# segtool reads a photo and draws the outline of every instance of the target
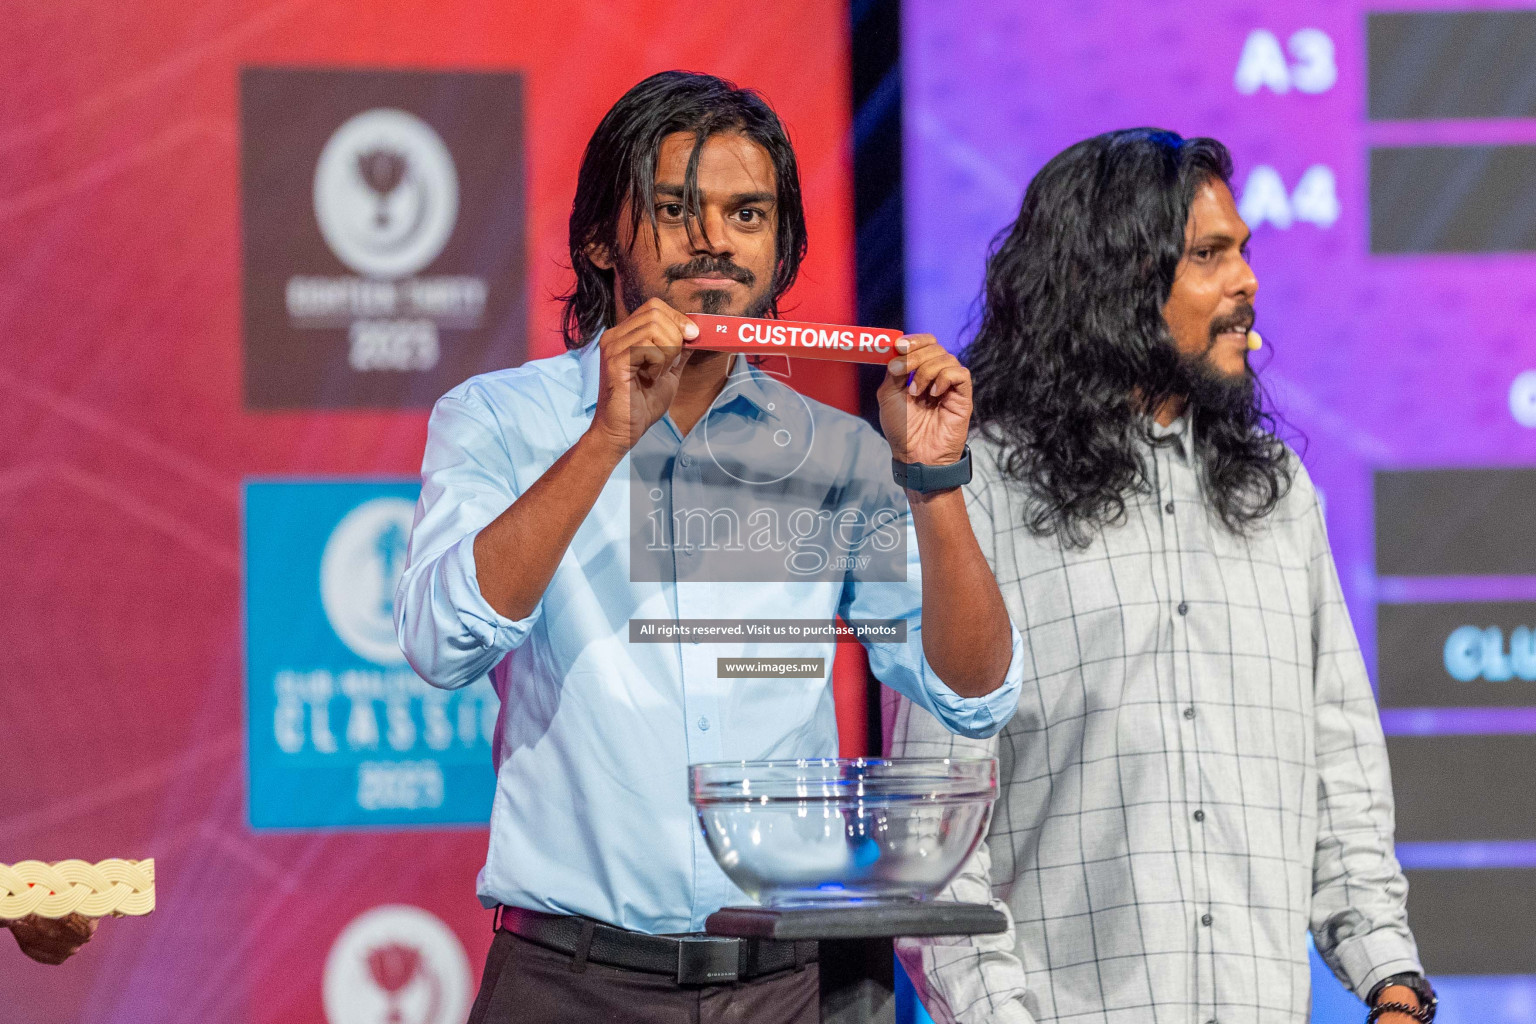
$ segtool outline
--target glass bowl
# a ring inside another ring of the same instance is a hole
[[[752,898],[771,906],[862,900],[913,900],[934,896],[953,878],[984,835],[997,789],[997,761],[985,759],[839,759],[707,763],[691,766],[692,799],[712,855],[732,881]]]

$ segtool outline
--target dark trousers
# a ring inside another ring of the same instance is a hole
[[[481,986],[467,1024],[553,1024],[557,1022],[654,1024],[820,1024],[819,975],[816,963],[744,981],[710,986],[679,986],[672,977],[620,969],[578,960],[505,931],[498,931],[490,949]]]

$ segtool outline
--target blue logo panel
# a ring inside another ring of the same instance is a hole
[[[247,735],[249,815],[254,828],[305,828],[486,823],[495,783],[490,748],[499,703],[486,678],[453,692],[431,687],[413,673],[395,641],[392,597],[402,569],[419,486],[416,482],[247,481],[244,492]]]

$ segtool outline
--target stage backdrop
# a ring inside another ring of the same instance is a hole
[[[1109,129],[1151,124],[1227,142],[1238,164],[1233,188],[1253,235],[1258,321],[1268,346],[1255,360],[1322,494],[1346,597],[1379,690],[1398,803],[1398,850],[1412,887],[1408,908],[1426,966],[1443,992],[1443,1022],[1536,1021],[1536,745],[1536,349],[1528,319],[1536,308],[1536,21],[1528,4],[1395,0],[1386,14],[1359,0],[1043,3],[1032,0],[905,0],[903,44],[908,326],[960,340],[977,294],[988,240],[1016,216],[1025,184],[1048,159],[1071,143]],[[1314,970],[1317,1021],[1358,1021],[1363,1009],[1323,971]]]
[[[431,402],[468,375],[561,351],[554,297],[567,287],[566,227],[581,150],[604,111],[640,77],[670,67],[711,71],[762,89],[787,120],[800,157],[811,236],[810,256],[789,305],[802,320],[845,321],[853,310],[846,5],[838,0],[756,3],[232,0],[213,4],[90,0],[10,9],[0,89],[0,530],[7,573],[0,594],[0,860],[156,857],[160,908],[149,919],[106,921],[91,946],[64,967],[46,968],[0,947],[0,1018],[29,1024],[223,1022],[459,1024],[492,934],[472,891],[485,852],[495,700],[483,683],[453,694],[428,689],[404,665],[388,624]],[[818,372],[816,395],[851,406],[851,377]],[[843,735],[865,736],[855,714]]]

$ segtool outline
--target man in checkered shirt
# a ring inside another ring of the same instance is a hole
[[[1139,128],[1092,138],[1059,154],[1030,182],[1018,220],[997,241],[988,263],[984,315],[967,355],[976,393],[975,477],[966,492],[972,523],[1025,643],[1029,676],[1017,716],[992,740],[963,740],[908,703],[896,708],[895,756],[998,756],[1002,788],[986,840],[944,898],[992,904],[1011,915],[1007,934],[901,941],[898,950],[931,1014],[942,1023],[1289,1024],[1309,1019],[1308,928],[1329,967],[1387,1023],[1431,1019],[1434,1005],[1405,916],[1406,883],[1394,854],[1391,785],[1377,708],[1337,580],[1317,493],[1295,454],[1275,437],[1248,361],[1257,282],[1245,258],[1248,235],[1230,193],[1231,159],[1221,143]]]

